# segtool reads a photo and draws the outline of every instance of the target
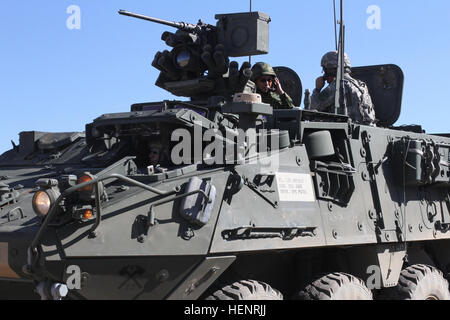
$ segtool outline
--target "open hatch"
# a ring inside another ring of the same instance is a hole
[[[352,76],[357,79],[364,81],[367,85],[373,102],[376,114],[376,117],[379,121],[377,125],[383,127],[390,127],[397,121],[401,113],[402,96],[403,92],[404,74],[399,66],[391,64],[383,65],[357,67],[352,68]]]

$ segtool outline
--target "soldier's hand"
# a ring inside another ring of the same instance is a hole
[[[316,89],[320,91],[321,90],[322,90],[325,85],[325,81],[323,77],[319,77],[318,79],[317,77],[316,84]]]
[[[284,92],[282,88],[281,84],[277,76],[276,78],[275,76],[274,80],[274,84],[277,91],[276,91],[279,95],[283,95],[284,93]]]

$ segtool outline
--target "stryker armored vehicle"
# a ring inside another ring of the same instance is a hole
[[[295,108],[291,110],[274,110],[256,95],[249,63],[239,65],[228,58],[268,53],[269,16],[259,12],[217,15],[217,25],[174,23],[122,11],[122,14],[166,24],[177,29],[176,33],[166,32],[161,37],[172,50],[157,53],[152,65],[161,71],[156,85],[175,95],[189,100],[134,104],[129,112],[103,115],[87,125],[84,133],[21,132],[20,144],[0,157],[0,287],[11,292],[17,288],[19,295],[35,290],[42,299],[201,299],[224,300],[295,299],[446,299],[450,297],[447,279],[450,268],[450,134],[427,135],[419,126],[395,127],[401,109],[403,78],[402,70],[394,64],[352,68],[353,77],[367,82],[377,114],[378,126],[366,126],[354,122],[343,112],[331,114]],[[300,78],[289,67],[278,67],[275,71],[297,106],[301,104],[303,91]]]

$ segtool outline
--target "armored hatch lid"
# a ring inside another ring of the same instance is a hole
[[[279,79],[281,83],[283,89],[292,99],[295,106],[298,107],[301,105],[302,100],[303,88],[301,79],[295,71],[287,67],[282,66],[278,66],[273,68]]]
[[[85,133],[75,132],[71,132],[67,133],[48,133],[39,138],[38,143],[38,148],[43,151],[56,149],[70,144],[81,138],[85,137]]]
[[[180,102],[179,105],[176,105],[171,109],[161,111],[155,110],[129,112],[125,113],[119,113],[105,114],[94,120],[94,122],[88,125],[90,127],[86,131],[95,132],[94,136],[99,138],[98,134],[102,131],[109,128],[114,130],[116,134],[124,128],[128,131],[131,127],[140,129],[142,124],[151,124],[156,128],[160,128],[167,125],[175,125],[190,126],[199,124],[203,127],[210,128],[215,125],[208,118],[208,110],[209,109]]]
[[[391,64],[386,65],[366,66],[352,68],[352,76],[357,79],[364,81],[367,85],[373,102],[376,114],[376,118],[379,120],[378,125],[382,127],[391,127],[398,119],[401,112],[402,97],[404,80],[404,74],[399,66]]]

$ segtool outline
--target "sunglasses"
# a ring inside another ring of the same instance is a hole
[[[269,82],[273,82],[273,78],[261,78],[257,80],[262,83]]]

